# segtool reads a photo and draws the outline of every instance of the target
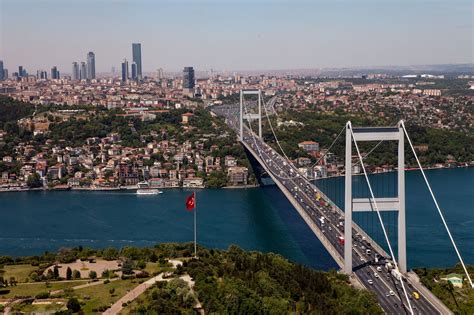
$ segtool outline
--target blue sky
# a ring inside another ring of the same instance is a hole
[[[118,70],[123,58],[131,59],[131,42],[142,42],[143,71],[153,71],[160,67],[168,71],[178,70],[187,65],[192,65],[198,70],[253,70],[431,64],[473,62],[473,1],[359,0],[304,1],[300,0],[201,0],[0,0],[0,57],[7,68],[14,69],[21,63],[31,72],[56,65],[64,72],[70,72],[71,61],[84,61],[88,51],[95,51],[97,71],[109,71],[113,65]]]

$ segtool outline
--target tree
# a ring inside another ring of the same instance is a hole
[[[56,264],[53,268],[53,277],[54,279],[58,279],[59,275],[59,270],[57,265]]]
[[[97,273],[95,271],[91,270],[89,273],[89,278],[92,279],[96,279],[97,277]]]
[[[76,297],[70,297],[67,303],[67,309],[72,312],[79,312],[81,310],[81,306],[79,302]]]
[[[38,173],[34,173],[34,174],[29,175],[27,179],[27,183],[28,187],[33,188],[35,188],[42,187],[42,183],[41,178]]]
[[[79,279],[81,278],[81,274],[80,271],[76,270],[73,270],[73,279]]]
[[[139,260],[137,263],[137,268],[142,269],[144,269],[146,267],[146,263],[142,260]]]
[[[66,271],[66,278],[67,280],[71,280],[72,278],[72,271],[70,267],[68,267]]]
[[[116,248],[113,248],[112,247],[104,249],[102,255],[103,259],[108,260],[113,260],[117,258],[119,253],[118,252]]]
[[[127,259],[123,262],[122,269],[122,273],[126,275],[134,274],[133,273],[133,264],[132,260],[128,259]]]

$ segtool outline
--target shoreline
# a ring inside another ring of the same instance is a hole
[[[422,169],[426,171],[437,170],[455,169],[464,168],[470,168],[474,167],[474,165],[466,165],[464,166],[447,167],[445,166],[439,167],[433,166],[424,168]],[[346,176],[343,174],[339,174],[341,175],[335,175],[317,178],[311,179],[309,180],[312,181],[321,180],[335,178],[342,177]],[[397,172],[397,169],[392,169],[394,170],[390,170],[378,172],[369,172],[368,175],[376,175],[390,173]],[[405,168],[405,172],[419,171],[419,168]],[[354,176],[360,176],[365,174],[361,172],[357,174],[351,174]]]
[[[123,186],[119,187],[70,187],[65,189],[61,188],[60,189],[48,188],[19,188],[0,189],[0,193],[28,192],[33,191],[53,192],[58,191],[89,191],[93,192],[100,191],[126,191],[135,190],[139,189],[135,186]],[[209,188],[204,186],[200,187],[160,187],[155,189],[183,189],[187,190],[192,189],[248,189],[262,187],[257,184],[247,184],[249,185],[230,186],[226,186],[219,188]],[[451,167],[447,166],[438,167],[434,166],[424,168],[424,170],[430,171],[433,170],[460,169],[458,168],[470,168],[474,167],[474,165],[468,164],[469,165]],[[344,177],[344,173],[339,175],[335,175],[323,177],[319,178],[309,179],[309,181],[316,181],[335,178]],[[398,170],[394,169],[391,170],[373,173],[368,173],[368,175],[375,175],[395,172]],[[419,171],[419,168],[406,168],[405,171]],[[358,176],[363,175],[363,172],[358,174],[352,174]]]

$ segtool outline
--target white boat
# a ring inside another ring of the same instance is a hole
[[[138,189],[136,193],[138,195],[155,195],[163,193],[164,192],[157,190],[159,189],[154,189],[148,188],[150,189]]]
[[[157,189],[150,188],[149,184],[146,182],[139,182],[137,185],[138,188],[136,194],[139,195],[155,195],[163,193],[163,192]]]

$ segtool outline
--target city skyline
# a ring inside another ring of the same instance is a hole
[[[188,63],[201,70],[265,70],[404,65],[472,63],[472,7],[469,1],[431,1],[414,3],[389,1],[375,2],[365,1],[356,5],[346,1],[330,2],[286,1],[258,1],[252,5],[247,1],[227,1],[223,3],[212,0],[195,2],[145,1],[114,1],[112,6],[108,1],[93,1],[95,9],[80,23],[71,23],[70,17],[88,9],[88,2],[70,1],[67,5],[58,1],[2,0],[0,59],[10,71],[20,65],[30,70],[49,69],[54,65],[61,69],[69,69],[72,60],[82,60],[88,51],[94,51],[100,61],[96,65],[98,73],[110,71],[111,67],[118,67],[125,56],[130,56],[130,44],[138,43],[144,44],[143,73],[152,72],[159,68],[179,72]],[[23,16],[21,25],[13,21],[19,16]],[[56,19],[43,19],[53,14]],[[77,38],[81,38],[81,46],[77,46]],[[137,64],[137,73],[142,65]]]

